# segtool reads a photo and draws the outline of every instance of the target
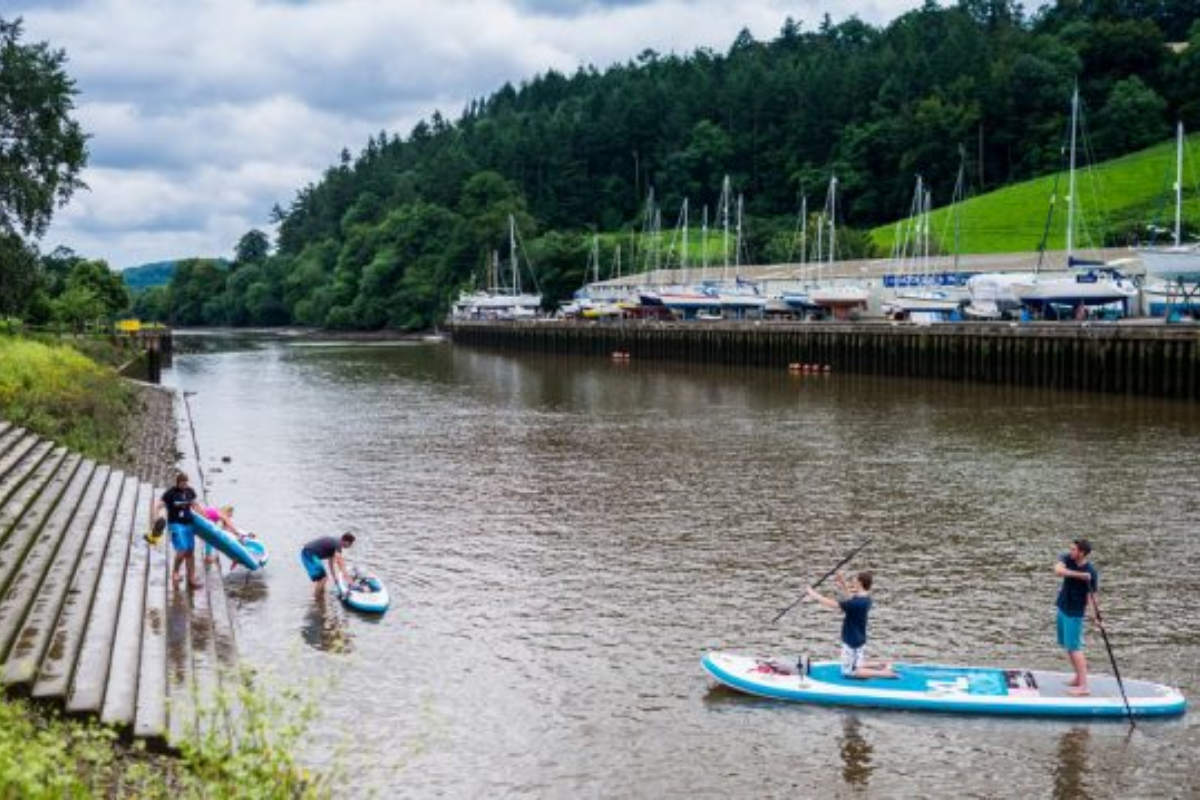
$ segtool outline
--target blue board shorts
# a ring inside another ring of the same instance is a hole
[[[175,551],[182,553],[189,553],[194,551],[195,543],[195,535],[193,527],[190,523],[181,523],[173,522],[168,525],[169,528],[172,546]]]
[[[301,561],[307,572],[311,580],[315,582],[320,580],[326,576],[326,571],[322,560],[315,554],[306,550],[302,550],[300,557]]]
[[[1080,652],[1083,648],[1084,616],[1075,617],[1069,616],[1060,609],[1057,612],[1057,621],[1056,628],[1058,644],[1069,652]]]

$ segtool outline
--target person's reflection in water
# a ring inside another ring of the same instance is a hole
[[[1075,727],[1062,735],[1058,748],[1058,762],[1054,775],[1054,788],[1053,797],[1057,800],[1088,800],[1091,796],[1084,785],[1088,764],[1087,751],[1090,738],[1090,730],[1086,727]]]
[[[862,727],[860,719],[852,714],[843,715],[843,734],[839,741],[840,751],[843,762],[843,779],[848,786],[862,789],[867,787],[872,771],[871,763],[873,751],[873,747],[862,734]]]
[[[350,653],[352,639],[344,625],[344,619],[339,605],[327,602],[325,594],[313,599],[309,606],[301,632],[306,643],[318,651],[333,653]]]

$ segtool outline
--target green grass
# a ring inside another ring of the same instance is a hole
[[[123,745],[115,730],[98,723],[70,719],[24,701],[0,699],[0,798],[65,798],[128,797],[185,800],[196,798],[300,799],[332,797],[330,779],[312,775],[295,763],[292,753],[316,711],[305,692],[289,691],[277,696],[253,688],[244,674],[236,695],[243,730],[235,748],[226,737],[214,733],[186,747],[179,758],[152,754],[139,744]],[[227,697],[211,710],[212,715],[226,712]]]
[[[133,390],[109,368],[101,366],[68,345],[42,343],[19,337],[0,336],[0,417],[93,458],[112,461],[120,453],[125,422],[134,407]]]
[[[1175,174],[1175,139],[1160,145],[1086,169],[1077,168],[1077,212],[1081,221],[1076,228],[1076,246],[1080,249],[1137,244],[1146,237],[1146,226],[1152,223],[1168,229],[1173,225],[1173,197],[1171,189]],[[961,253],[983,253],[1035,252],[1042,240],[1056,177],[1051,175],[998,190],[960,203]],[[1194,158],[1189,154],[1200,147],[1200,135],[1194,135],[1185,144],[1184,207],[1185,227],[1195,230],[1200,226],[1200,199]],[[1065,249],[1067,175],[1058,175],[1057,206],[1046,246],[1049,250]],[[931,231],[941,252],[954,252],[954,228],[949,207],[931,213]],[[890,253],[895,236],[895,223],[874,229],[870,234],[877,247]]]

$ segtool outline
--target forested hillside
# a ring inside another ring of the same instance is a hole
[[[246,235],[229,270],[182,263],[169,289],[145,294],[141,309],[187,323],[298,324],[339,328],[421,328],[438,320],[459,290],[480,280],[491,251],[507,249],[507,216],[514,215],[541,290],[555,301],[581,284],[592,231],[606,232],[602,262],[612,263],[611,249],[647,225],[650,192],[665,229],[675,225],[686,197],[694,229],[706,210],[713,226],[724,175],[743,199],[748,258],[764,262],[784,257],[804,196],[815,213],[833,173],[840,183],[839,226],[866,229],[905,215],[917,172],[933,187],[935,205],[948,201],[963,150],[975,194],[1057,169],[1071,90],[1077,81],[1090,119],[1090,144],[1097,160],[1117,156],[1166,140],[1177,117],[1193,128],[1200,126],[1200,12],[1193,0],[1062,0],[1029,19],[1009,0],[964,0],[947,9],[929,3],[878,29],[855,19],[823,22],[810,31],[788,19],[771,41],[757,41],[743,31],[724,54],[701,49],[689,55],[641,54],[628,63],[566,75],[551,71],[471,103],[453,121],[437,113],[403,137],[383,131],[300,191],[288,207],[276,209],[279,234],[272,250],[257,230]],[[866,253],[868,236],[840,235],[843,258]],[[628,244],[623,244],[626,271],[633,267]]]

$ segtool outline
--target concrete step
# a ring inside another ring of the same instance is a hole
[[[148,545],[142,535],[146,531],[148,517],[143,515],[147,497],[151,496],[151,487],[147,482],[139,485],[139,502],[135,509],[133,523],[130,533],[129,556],[123,590],[119,599],[120,604],[107,684],[101,716],[103,722],[125,728],[132,728],[135,715],[141,658],[143,621],[148,579]]]
[[[36,534],[41,530],[82,461],[82,457],[60,448],[36,468],[0,512],[0,597],[4,594],[21,566]]]
[[[147,549],[148,573],[144,616],[142,622],[142,646],[134,726],[134,737],[147,740],[156,746],[165,744],[167,739],[167,651],[168,647],[167,624],[167,612],[169,577],[169,546],[165,543]],[[155,491],[154,496],[160,496],[162,491]]]
[[[88,530],[105,507],[105,496],[110,483],[110,468],[100,465],[93,473],[86,492],[80,500],[77,512],[72,518],[39,589],[34,595],[30,610],[17,636],[0,680],[18,694],[28,694],[46,653],[86,543]]]
[[[95,463],[89,460],[81,462],[61,495],[55,498],[42,526],[30,530],[31,541],[25,552],[18,556],[15,551],[18,544],[16,534],[6,542],[7,553],[17,560],[9,561],[0,552],[0,585],[4,585],[9,569],[13,572],[0,599],[0,662],[6,662],[10,657],[9,649],[39,594],[48,588],[45,583],[45,577],[86,492],[95,471]],[[68,457],[58,475],[65,476],[71,467]],[[48,485],[48,491],[43,493],[43,498],[48,500],[54,487]],[[32,515],[27,515],[21,523],[36,519]]]
[[[40,666],[31,696],[37,698],[65,700],[76,668],[85,630],[114,522],[125,486],[123,473],[111,472],[97,510],[84,536],[82,552],[73,568],[66,576],[69,585],[58,616],[46,655]]]
[[[122,594],[124,592],[135,522],[138,515],[138,480],[125,475],[121,501],[118,506],[87,623],[72,684],[67,696],[66,708],[69,713],[99,714],[101,710],[108,681]]]
[[[13,498],[24,483],[53,449],[53,444],[29,434],[0,460],[0,511],[8,512]],[[6,524],[0,520],[0,534],[13,524],[11,520]],[[13,507],[13,519],[24,509]]]
[[[194,676],[192,631],[191,618],[193,613],[187,591],[170,589],[167,604],[167,680],[168,744],[178,749],[185,741],[194,741],[198,738],[196,692]]]
[[[25,431],[18,426],[14,426],[9,423],[0,421],[0,426],[4,426],[0,430],[0,455],[2,455],[19,440],[24,436]]]

